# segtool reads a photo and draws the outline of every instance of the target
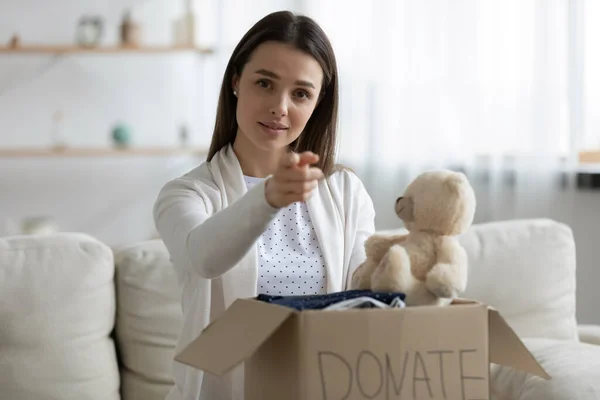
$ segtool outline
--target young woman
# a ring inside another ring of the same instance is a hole
[[[338,101],[338,73],[334,53],[326,35],[312,19],[287,12],[278,12],[266,16],[249,30],[234,50],[225,72],[221,89],[214,132],[207,161],[183,176],[167,183],[160,192],[153,211],[156,226],[170,254],[182,290],[183,326],[176,352],[179,352],[198,336],[204,327],[238,298],[255,297],[258,293],[284,295],[331,293],[348,289],[353,270],[365,259],[363,243],[374,231],[374,211],[371,199],[360,181],[352,172],[334,166]],[[167,399],[206,400],[243,399],[243,366],[222,377],[216,377],[175,362],[174,369],[175,385]]]

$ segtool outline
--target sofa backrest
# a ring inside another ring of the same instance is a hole
[[[114,343],[111,336],[115,317],[114,264],[112,251],[108,246],[83,234],[62,233],[52,236],[24,236],[0,238],[0,399],[119,400],[119,375]]]
[[[529,220],[510,220],[476,225],[459,239],[468,251],[470,265],[468,287],[464,297],[480,300],[498,309],[520,337],[539,337],[557,339],[578,340],[576,316],[576,254],[573,233],[567,225],[548,219],[531,219]]]
[[[173,384],[171,374],[175,348],[182,320],[180,301],[180,290],[178,289],[176,275],[170,262],[168,253],[162,241],[158,240],[151,240],[130,246],[124,247],[115,252],[115,279],[117,291],[117,313],[115,334],[121,367],[121,392],[124,399],[163,400]]]

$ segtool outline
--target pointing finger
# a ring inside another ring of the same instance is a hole
[[[290,167],[296,165],[297,165],[300,160],[300,156],[297,153],[293,152],[289,152],[291,153],[286,153],[282,158],[282,165],[286,167]]]
[[[318,162],[319,160],[319,156],[312,152],[308,151],[300,154],[299,166],[302,166],[310,164],[314,164]]]

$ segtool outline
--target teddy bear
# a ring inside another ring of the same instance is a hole
[[[444,169],[425,172],[419,175],[407,186],[403,195],[396,200],[395,213],[403,222],[408,233],[399,235],[373,234],[364,243],[366,259],[352,274],[351,289],[368,289],[381,292],[401,292],[406,295],[405,302],[406,306],[433,305],[448,305],[466,289],[468,270],[468,259],[466,251],[458,240],[458,236],[466,231],[473,223],[476,206],[476,199],[474,191],[464,173]]]

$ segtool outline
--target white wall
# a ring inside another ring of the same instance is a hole
[[[0,147],[47,146],[52,144],[53,114],[58,111],[63,113],[63,138],[69,146],[111,146],[110,132],[114,123],[125,122],[133,129],[133,144],[141,146],[178,146],[178,127],[185,123],[190,129],[190,145],[209,145],[223,55],[207,56],[189,53],[157,54],[122,54],[73,54],[57,56],[50,54],[0,55]],[[55,218],[62,229],[88,232],[113,245],[153,237],[154,231],[150,209],[160,187],[166,180],[185,172],[203,159],[161,157],[81,158],[0,158],[0,235],[18,231],[21,219],[33,215],[49,215]],[[118,26],[125,10],[132,5],[132,17],[142,25],[142,43],[150,45],[167,45],[172,43],[172,21],[183,14],[183,1],[110,1],[100,2],[68,0],[54,1],[41,11],[39,0],[0,1],[0,41],[6,43],[17,32],[23,44],[72,44],[77,22],[82,14],[97,14],[105,18],[105,32],[102,45],[118,44]],[[215,2],[200,1],[196,8],[200,28],[197,37],[201,44],[214,45],[218,34],[215,16],[219,12]]]

